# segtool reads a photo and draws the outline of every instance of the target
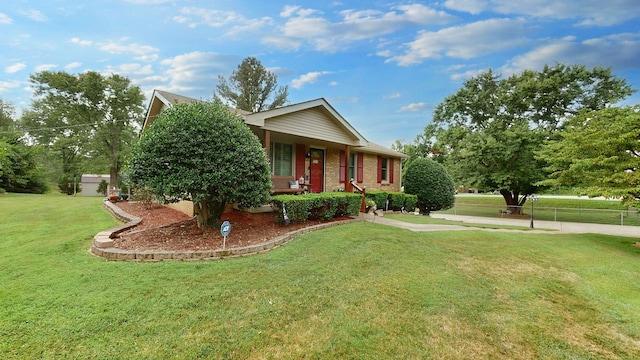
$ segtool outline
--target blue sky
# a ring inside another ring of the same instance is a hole
[[[324,97],[370,141],[389,147],[396,139],[411,141],[430,122],[434,106],[461,87],[464,80],[489,68],[506,75],[526,69],[539,69],[545,64],[561,63],[611,67],[616,75],[627,79],[634,88],[640,88],[640,0],[520,0],[363,1],[359,0],[327,1],[164,0],[44,1],[15,0],[4,2],[0,10],[0,98],[10,102],[20,111],[32,103],[28,75],[44,70],[78,73],[88,70],[126,75],[149,96],[154,88],[202,99],[211,99],[219,74],[227,77],[246,56],[254,56],[279,77],[279,85],[289,85],[289,101],[293,103]],[[640,104],[638,93],[626,100],[624,104]]]

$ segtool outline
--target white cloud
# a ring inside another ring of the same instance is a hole
[[[211,95],[217,82],[217,76],[228,72],[237,65],[238,59],[236,56],[226,55],[210,52],[197,52],[199,51],[179,55],[175,57],[163,60],[161,64],[167,68],[162,75],[168,78],[167,91],[181,92],[206,91]]]
[[[604,2],[600,0],[582,0],[578,1],[568,0],[561,1],[555,0],[517,1],[507,0],[447,0],[444,5],[451,9],[477,14],[484,11],[488,11],[508,15],[522,15],[540,18],[563,19],[575,19],[578,25],[591,26],[609,26],[622,23],[635,18],[640,11],[640,2],[636,0],[620,0]]]
[[[142,45],[134,43],[126,44],[121,42],[112,41],[108,42],[99,44],[99,49],[112,54],[132,54],[141,56],[146,55],[150,53],[154,53],[159,52],[157,48],[147,45]],[[121,40],[122,42],[127,40],[126,38]]]
[[[398,92],[396,92],[391,94],[383,96],[384,99],[394,99],[402,97],[400,96],[402,95]]]
[[[418,102],[420,103],[412,103],[402,107],[397,111],[399,112],[418,112],[423,110],[427,107],[427,103],[423,102]]]
[[[37,72],[39,72],[49,70],[57,67],[57,65],[53,64],[40,64],[42,65],[38,65],[33,69]]]
[[[11,24],[13,22],[12,19],[5,14],[4,13],[0,13],[0,24]]]
[[[454,17],[441,11],[437,11],[421,4],[409,4],[395,7],[386,12],[368,9],[360,10],[344,10],[339,13],[341,19],[334,23],[325,18],[320,16],[321,12],[311,9],[304,9],[298,6],[286,6],[281,13],[282,17],[288,20],[274,32],[263,37],[262,42],[277,47],[287,49],[296,49],[306,43],[317,50],[332,52],[345,48],[354,42],[370,39],[397,31],[408,26],[445,24],[455,19]]]
[[[26,67],[26,64],[24,63],[15,63],[15,64],[8,66],[5,68],[5,72],[8,73],[14,73],[18,72],[22,70]]]
[[[74,37],[69,40],[72,42],[72,43],[83,46],[87,46],[92,45],[93,42],[89,40],[82,40],[76,37]]]
[[[438,59],[444,56],[454,58],[468,59],[502,50],[525,45],[528,41],[526,35],[527,31],[524,25],[524,19],[491,19],[460,26],[446,28],[435,32],[421,31],[415,40],[407,44],[407,49],[405,54],[389,57],[386,62],[396,61],[399,65],[406,66],[419,63],[427,59]],[[377,54],[386,54],[380,52]]]
[[[330,86],[334,87],[339,85],[340,84],[336,81],[331,81],[327,84]]]
[[[302,17],[310,16],[314,14],[322,14],[322,12],[318,10],[302,8],[301,6],[296,6],[286,5],[283,9],[280,14],[280,16],[286,18],[291,17],[295,15]]]
[[[466,12],[476,15],[482,12],[487,9],[488,4],[486,0],[447,0],[444,4],[447,8],[459,11]]]
[[[572,36],[550,42],[512,59],[502,68],[502,73],[509,74],[519,72],[525,69],[541,69],[545,64],[562,63],[572,64],[576,63],[583,64],[589,67],[600,66],[611,67],[619,71],[637,68],[637,60],[640,56],[640,33],[624,33],[598,38],[593,38],[582,41],[577,41]]]
[[[22,14],[26,16],[30,19],[37,22],[44,22],[48,21],[48,19],[44,14],[37,10],[31,10],[21,11],[21,15]]]
[[[0,93],[8,91],[14,88],[16,88],[20,86],[20,82],[16,81],[1,81],[0,79]]]
[[[291,86],[296,89],[299,89],[304,85],[308,83],[313,83],[317,82],[319,78],[323,75],[331,74],[333,72],[327,71],[322,71],[318,72],[311,72],[302,75],[291,82]]]
[[[246,18],[236,12],[201,8],[191,7],[183,7],[180,11],[180,15],[176,15],[172,19],[175,23],[185,24],[192,29],[202,25],[217,28],[224,28],[226,35],[231,36],[246,32],[256,31],[272,23],[272,19],[268,17],[257,18],[253,19]]]
[[[108,66],[106,72],[109,73],[115,73],[130,77],[131,76],[148,75],[153,74],[153,70],[151,65],[147,64],[148,65],[143,65],[135,63],[130,63],[128,64],[122,64],[116,67]]]
[[[79,67],[83,65],[82,64],[81,62],[74,62],[67,64],[64,68],[68,70],[74,69]]]

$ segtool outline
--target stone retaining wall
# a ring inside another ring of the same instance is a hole
[[[240,257],[255,254],[263,253],[284,244],[297,236],[317,230],[361,220],[357,219],[339,221],[316,225],[291,232],[264,243],[250,246],[235,248],[210,250],[192,251],[130,250],[118,249],[113,247],[114,243],[112,239],[119,233],[140,224],[141,219],[126,213],[121,209],[108,201],[104,201],[104,205],[113,215],[121,221],[126,222],[126,224],[103,231],[94,236],[94,240],[90,250],[92,254],[111,260],[148,261],[180,260],[184,261],[211,260],[234,257]]]

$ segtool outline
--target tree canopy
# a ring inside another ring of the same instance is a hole
[[[0,98],[0,192],[6,191],[28,193],[44,193],[47,189],[47,185],[43,177],[43,172],[37,161],[36,150],[35,148],[24,143],[16,129],[16,123],[13,117],[14,109],[11,104]]]
[[[283,106],[287,102],[288,94],[288,86],[277,86],[277,76],[273,73],[268,71],[256,57],[247,57],[238,66],[237,70],[233,71],[228,80],[221,75],[218,76],[219,81],[217,85],[216,97],[223,101],[226,100],[234,108],[251,112],[258,112]]]
[[[119,174],[131,144],[136,138],[136,130],[142,122],[144,96],[139,87],[132,85],[129,79],[116,74],[105,76],[93,71],[75,75],[64,72],[44,71],[30,76],[30,81],[34,88],[34,99],[30,108],[23,114],[22,123],[36,143],[50,147],[59,157],[64,178],[79,175],[82,160],[86,158],[98,163],[105,163],[111,177],[110,186],[117,187]]]
[[[268,199],[271,185],[270,172],[265,151],[259,140],[244,123],[241,118],[218,100],[211,103],[201,102],[177,105],[162,112],[149,128],[143,132],[140,139],[134,146],[127,167],[130,181],[138,187],[146,187],[152,190],[161,201],[166,203],[181,200],[190,200],[194,202],[194,211],[198,218],[198,227],[217,226],[224,209],[227,203],[236,203],[241,207],[253,207],[263,205]]]
[[[543,182],[545,184],[571,186],[590,196],[601,196],[621,198],[628,203],[640,204],[640,107],[607,108],[595,111],[584,111],[569,120],[557,139],[548,142],[538,155],[549,163],[551,178]]]
[[[456,182],[477,187],[486,190],[498,190],[511,210],[517,213],[529,195],[535,192],[537,184],[546,177],[545,162],[535,155],[546,139],[554,138],[567,119],[584,109],[599,110],[624,98],[635,91],[623,80],[612,75],[611,70],[598,67],[589,69],[581,65],[570,66],[559,64],[553,66],[546,66],[540,71],[529,70],[503,78],[489,70],[464,82],[463,87],[436,106],[432,123],[425,130],[424,139],[435,139],[433,148],[444,154],[446,167]]]

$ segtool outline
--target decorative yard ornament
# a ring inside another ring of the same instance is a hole
[[[290,220],[287,215],[286,210],[284,203],[283,201],[283,217],[287,226],[288,225],[290,224]]]
[[[226,245],[226,238],[229,234],[231,230],[231,225],[229,221],[224,221],[221,225],[220,231],[222,236],[223,236],[223,249],[225,249]]]

